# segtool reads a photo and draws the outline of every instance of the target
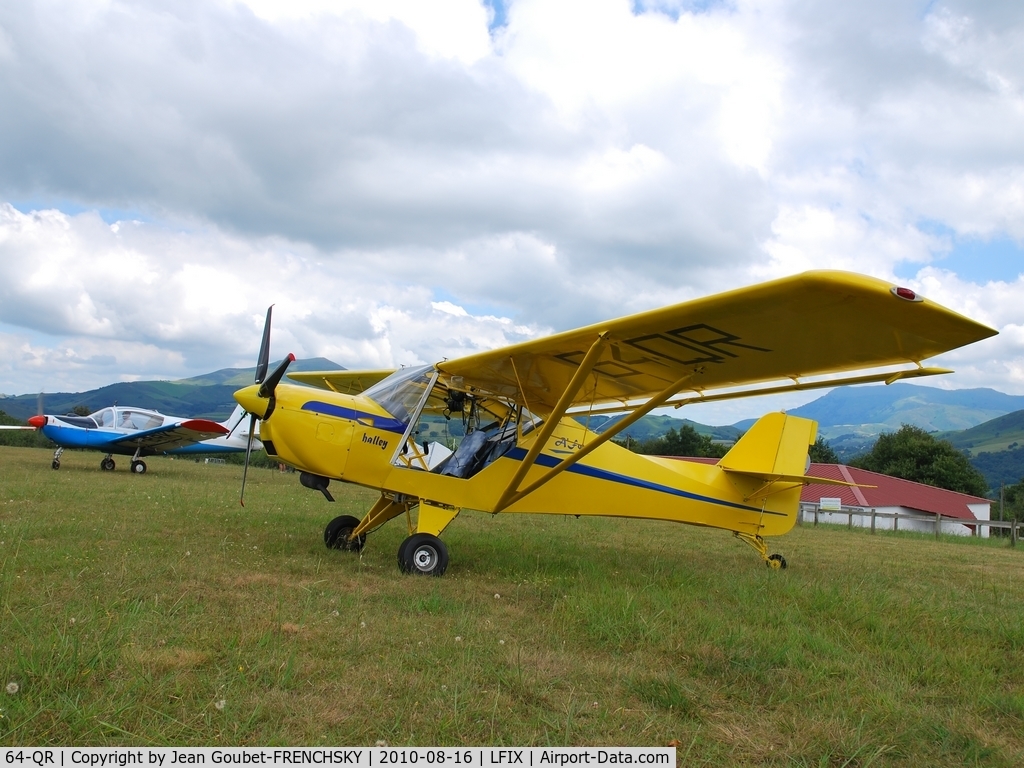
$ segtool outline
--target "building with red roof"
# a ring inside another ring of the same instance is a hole
[[[943,520],[942,533],[970,535],[976,531],[984,536],[988,536],[988,527],[970,526],[970,521],[990,520],[992,502],[988,499],[960,493],[841,464],[811,464],[807,475],[856,484],[856,487],[811,484],[804,486],[801,495],[802,521],[813,521],[816,510],[819,522],[849,523],[849,512],[859,509],[864,511],[861,515],[854,515],[853,525],[871,526],[871,510],[875,511],[875,526],[893,530],[895,521],[890,515],[899,514],[898,529],[933,532],[940,514]],[[842,509],[840,515],[834,512],[838,506]]]
[[[934,533],[937,522],[941,520],[941,533],[989,536],[989,526],[973,526],[971,522],[991,519],[991,500],[955,492],[846,465],[811,463],[807,476],[857,484],[853,487],[810,483],[802,488],[800,522],[815,522],[862,526],[890,530],[897,529]],[[685,458],[682,460],[713,464],[718,463],[718,458]]]

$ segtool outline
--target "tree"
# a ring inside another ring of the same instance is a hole
[[[1003,510],[1003,520],[1009,520],[1014,519],[1020,521],[1024,521],[1024,477],[1019,482],[1013,485],[1008,485],[1003,488],[1004,505]]]
[[[971,465],[966,455],[958,450],[948,441],[938,440],[920,428],[905,424],[896,432],[881,435],[869,452],[853,459],[850,465],[888,475],[976,496],[985,496],[989,488],[983,475]]]
[[[838,456],[827,441],[819,435],[815,442],[809,448],[809,456],[812,462],[823,464],[839,464],[840,460]]]
[[[82,405],[77,405],[72,409],[73,413],[79,416],[88,416],[91,412],[88,406]]]
[[[677,430],[671,427],[663,437],[653,438],[642,441],[636,449],[638,453],[649,455],[708,457],[720,458],[728,451],[728,447],[713,443],[710,436],[698,433],[691,425],[685,424]]]

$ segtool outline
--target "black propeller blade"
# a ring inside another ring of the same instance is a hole
[[[274,305],[270,305],[267,311],[262,340],[256,368],[254,384],[262,384],[266,377],[269,365],[270,342],[272,310]]]
[[[257,417],[255,414],[250,414],[249,433],[247,439],[247,445],[244,464],[242,482],[240,494],[240,504],[244,508],[244,493],[248,468],[254,439]]]
[[[288,367],[295,359],[294,354],[290,354],[268,375],[270,352],[271,322],[273,305],[268,307],[259,355],[257,363],[254,383],[259,385],[258,396],[270,400],[262,418],[266,421],[270,416],[275,406],[274,395],[277,386],[285,374]],[[253,443],[255,437],[256,425],[259,418],[255,413],[250,413],[250,420],[240,497],[240,503],[244,508],[244,492]]]
[[[262,383],[258,392],[260,397],[272,398],[277,386],[284,375],[288,367],[295,359],[294,354],[290,353],[267,378]]]

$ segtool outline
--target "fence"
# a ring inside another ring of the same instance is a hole
[[[873,508],[867,508],[843,506],[838,509],[821,510],[818,504],[801,504],[797,520],[797,524],[804,525],[806,516],[812,516],[814,526],[818,525],[820,518],[824,517],[826,523],[831,523],[833,516],[847,517],[847,527],[854,528],[854,518],[861,518],[859,527],[870,527],[871,534],[875,533],[879,520],[892,521],[892,527],[884,526],[886,530],[900,531],[900,520],[904,520],[907,524],[904,530],[914,530],[920,532],[934,531],[936,539],[942,534],[944,524],[946,533],[953,533],[953,527],[968,527],[971,536],[981,536],[983,529],[990,533],[992,529],[1009,531],[1010,546],[1016,546],[1024,524],[1016,520],[998,521],[980,519],[967,521],[962,518],[938,515],[924,515],[895,512],[880,512]],[[870,526],[863,524],[870,519]]]

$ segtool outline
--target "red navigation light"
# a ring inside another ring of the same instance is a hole
[[[902,287],[894,287],[890,290],[894,295],[905,300],[916,302],[922,301],[923,297],[919,296],[916,292],[908,288]]]

